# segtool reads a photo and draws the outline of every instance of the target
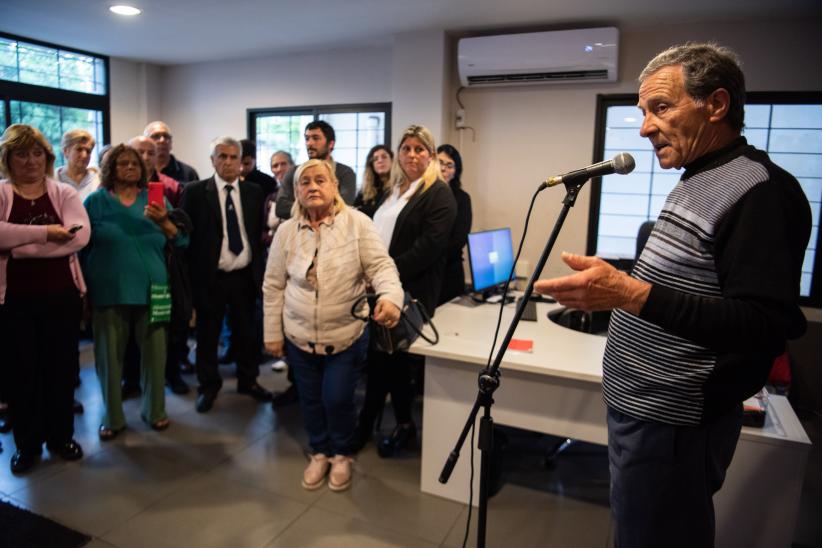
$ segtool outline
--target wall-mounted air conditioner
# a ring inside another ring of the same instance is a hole
[[[462,85],[470,87],[485,86],[594,82],[613,82],[617,80],[618,43],[619,31],[615,27],[597,28],[476,37],[460,39],[458,45],[458,66]]]

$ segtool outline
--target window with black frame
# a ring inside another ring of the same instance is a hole
[[[9,125],[17,123],[28,124],[38,128],[51,143],[57,156],[56,166],[63,165],[64,161],[59,142],[64,132],[73,129],[86,129],[95,139],[98,146],[108,142],[110,134],[109,119],[110,101],[109,92],[108,57],[29,39],[0,32],[0,101],[2,105],[0,120],[3,129]],[[92,163],[96,163],[96,153],[92,152]]]
[[[632,264],[635,254],[638,229],[644,222],[656,220],[667,195],[680,178],[681,170],[662,170],[657,163],[650,142],[639,135],[642,117],[637,105],[637,95],[598,95],[594,160],[599,161],[620,152],[629,152],[636,160],[636,169],[630,175],[611,175],[592,181],[587,251],[624,266]],[[773,161],[794,175],[799,181],[811,205],[813,227],[802,270],[800,294],[804,305],[822,307],[822,265],[818,258],[820,209],[822,205],[822,93],[790,92],[749,92],[747,96],[744,135],[750,144],[768,152]]]
[[[248,109],[248,138],[256,141],[257,147],[258,168],[270,174],[269,157],[278,150],[289,151],[297,164],[308,160],[303,135],[305,126],[311,121],[322,120],[330,124],[335,130],[336,139],[333,154],[335,160],[351,167],[357,175],[359,188],[368,150],[378,143],[390,146],[391,127],[390,123],[391,103],[295,107],[290,108]]]

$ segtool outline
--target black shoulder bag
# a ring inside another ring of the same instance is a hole
[[[372,316],[363,316],[356,313],[363,308],[362,303],[366,298],[373,312],[378,296],[374,294],[366,294],[361,297],[352,305],[351,314],[354,318],[369,322],[370,326],[371,343],[375,349],[390,354],[402,351],[407,351],[417,338],[421,337],[427,342],[433,345],[437,344],[439,340],[439,334],[424,306],[415,299],[406,291],[399,321],[395,327],[388,328],[374,321]],[[430,325],[434,335],[432,339],[422,332],[425,324]]]

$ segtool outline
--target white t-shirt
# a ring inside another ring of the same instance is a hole
[[[386,248],[390,248],[391,241],[398,216],[416,190],[422,179],[420,178],[410,184],[405,193],[401,195],[399,193],[399,187],[395,186],[376,212],[373,219],[375,225],[378,233],[385,244]]]

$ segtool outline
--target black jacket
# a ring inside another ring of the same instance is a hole
[[[446,252],[456,216],[457,205],[451,190],[444,182],[438,180],[425,192],[414,195],[399,214],[392,236],[389,253],[396,263],[404,289],[421,302],[432,317],[437,304],[442,285],[446,256]]]
[[[210,289],[216,281],[219,259],[223,236],[222,223],[222,216],[215,179],[212,177],[205,180],[197,181],[186,186],[183,193],[181,207],[190,216],[193,227],[188,250],[189,269],[195,308],[207,306]],[[261,292],[263,268],[263,250],[261,239],[264,230],[263,215],[264,196],[259,185],[241,182],[238,188],[240,195],[244,225],[251,250],[251,266],[256,292]]]

